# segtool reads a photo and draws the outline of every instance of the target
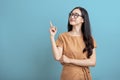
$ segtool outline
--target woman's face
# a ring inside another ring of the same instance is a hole
[[[74,9],[76,10],[73,10],[69,17],[69,21],[70,25],[74,26],[81,25],[84,21],[82,17],[82,14],[80,10],[78,9]]]

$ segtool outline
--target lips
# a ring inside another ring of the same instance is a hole
[[[71,19],[70,22],[75,22],[75,20]]]

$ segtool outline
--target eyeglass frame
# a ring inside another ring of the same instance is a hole
[[[73,16],[76,20],[79,16],[82,17],[83,17],[83,16],[77,13],[69,13],[69,18]]]

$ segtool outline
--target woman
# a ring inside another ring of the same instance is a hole
[[[52,45],[53,55],[55,59],[55,60],[60,61],[63,66],[62,72],[61,75],[61,80],[92,80],[90,73],[89,67],[97,65],[96,64],[96,51],[95,53],[96,44],[95,40],[93,38],[92,34],[91,34],[89,18],[87,11],[84,8],[80,7],[76,7],[70,12],[68,22],[68,32],[61,33],[56,41],[56,43],[54,38],[57,31],[57,29],[51,23],[50,32],[50,37]]]

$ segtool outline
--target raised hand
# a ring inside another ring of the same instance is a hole
[[[51,21],[50,22],[50,28],[49,32],[50,30],[50,35],[54,37],[57,31],[57,28],[54,26],[53,25]]]

